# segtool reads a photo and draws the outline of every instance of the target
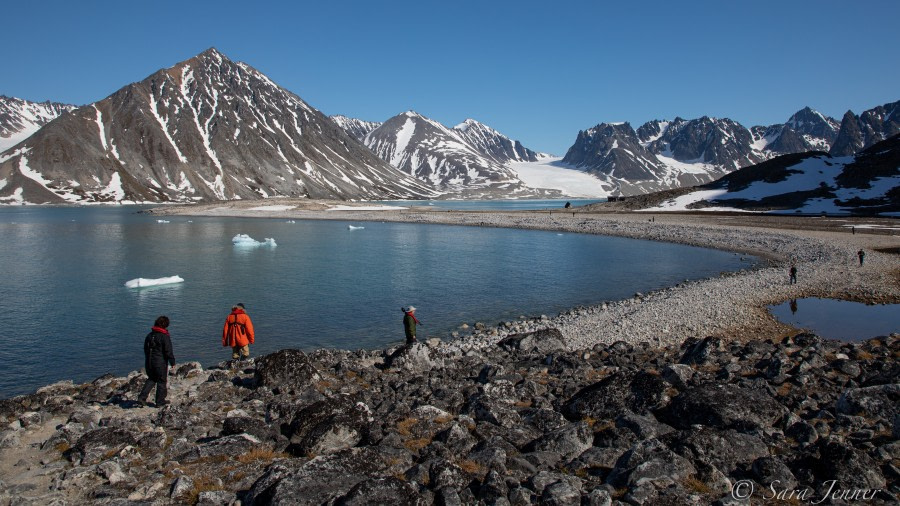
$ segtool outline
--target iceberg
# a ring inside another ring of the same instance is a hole
[[[157,223],[164,224],[170,223],[170,221],[168,220],[161,219],[157,219]]]
[[[358,226],[348,225],[348,230],[360,230],[366,228],[363,226]]]
[[[267,238],[263,241],[258,241],[246,234],[237,234],[232,239],[233,246],[246,247],[258,247],[263,246],[272,247],[276,247],[277,245],[274,238]]]
[[[137,288],[155,286],[169,284],[180,283],[184,282],[184,279],[177,275],[173,276],[165,277],[155,279],[139,278],[133,279],[126,282],[125,285],[128,288]]]

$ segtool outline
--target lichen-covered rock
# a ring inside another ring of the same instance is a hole
[[[843,392],[837,402],[836,407],[838,413],[850,415],[859,415],[871,418],[880,418],[892,424],[893,419],[900,411],[900,384],[886,384],[859,388],[849,389]]]
[[[497,344],[502,347],[516,350],[526,353],[532,353],[545,354],[566,349],[565,339],[561,332],[555,328],[549,328],[521,334],[511,334]]]
[[[732,430],[721,430],[705,427],[670,433],[660,438],[666,445],[678,454],[692,461],[701,461],[712,465],[728,474],[734,472],[741,463],[749,466],[755,459],[769,456],[767,444],[757,437]]]
[[[613,419],[624,411],[629,410],[639,414],[647,413],[660,408],[669,402],[668,385],[660,376],[646,372],[618,372],[582,389],[569,399],[563,407],[562,412],[569,420],[576,421],[588,417],[599,420]]]
[[[743,388],[730,384],[706,384],[686,390],[673,399],[666,411],[665,421],[678,428],[686,429],[693,425],[704,425],[719,428],[733,428],[739,430],[751,430],[772,427],[786,414],[786,409],[774,399],[762,391]]]
[[[318,455],[331,453],[355,446],[365,436],[370,419],[370,412],[367,406],[346,395],[340,395],[317,402],[298,411],[291,422],[286,435],[290,438],[291,444],[288,450],[295,455]]]
[[[656,487],[666,487],[682,480],[694,474],[696,470],[690,461],[672,452],[667,446],[657,439],[648,439],[640,442],[618,459],[615,467],[607,478],[607,482],[615,486],[632,488],[646,484],[650,484]]]
[[[385,368],[397,369],[409,373],[419,373],[426,372],[438,367],[443,367],[445,361],[436,350],[424,344],[418,342],[402,346],[386,357],[384,363]]]
[[[246,454],[255,449],[262,450],[272,448],[267,444],[262,442],[255,437],[244,433],[233,435],[221,437],[205,443],[199,444],[183,455],[179,457],[179,461],[191,462],[206,458],[227,456],[228,457],[235,457]]]
[[[400,506],[425,506],[427,503],[422,495],[414,485],[394,477],[372,478],[361,482],[356,485],[345,495],[336,501],[336,506],[362,506],[374,504],[390,504]]]
[[[108,455],[116,453],[126,446],[138,444],[135,435],[128,431],[120,428],[101,428],[89,432],[82,436],[67,453],[70,461],[78,462],[82,465],[96,464],[105,459]]]
[[[534,451],[547,451],[556,453],[560,455],[565,459],[570,459],[576,457],[593,446],[593,433],[589,425],[584,422],[574,422],[546,434],[535,441],[530,445],[530,449]]]
[[[253,383],[258,387],[265,387],[280,393],[299,393],[312,386],[322,378],[302,351],[294,349],[285,349],[256,359]]]

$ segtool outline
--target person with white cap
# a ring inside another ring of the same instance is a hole
[[[407,344],[411,344],[417,341],[416,336],[416,330],[417,324],[421,326],[421,322],[416,318],[415,314],[416,308],[412,306],[406,308],[402,308],[402,310],[405,314],[403,321],[404,328]]]

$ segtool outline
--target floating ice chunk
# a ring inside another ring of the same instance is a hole
[[[178,275],[154,279],[138,278],[127,281],[124,285],[128,288],[135,288],[155,286],[168,284],[181,283],[185,280]]]
[[[265,240],[261,242],[255,240],[246,234],[237,234],[232,239],[233,246],[248,247],[258,247],[263,246],[272,247],[276,247],[277,245],[274,238],[265,238]]]
[[[296,222],[295,220],[287,220],[286,223],[293,224],[297,223]]]
[[[157,219],[157,223],[165,224],[170,222],[169,220]]]
[[[360,230],[366,228],[363,226],[358,226],[348,225],[348,230]]]

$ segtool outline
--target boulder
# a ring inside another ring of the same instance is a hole
[[[373,504],[390,504],[400,506],[425,506],[427,503],[414,485],[394,477],[372,478],[356,484],[346,495],[336,501],[336,506],[363,506]]]
[[[729,428],[740,430],[753,430],[772,427],[786,414],[787,409],[766,393],[760,390],[748,389],[729,384],[706,384],[686,390],[674,398],[665,411],[664,419],[675,427],[685,429],[693,425],[704,425],[722,429]]]
[[[117,453],[127,445],[137,445],[137,439],[130,431],[120,428],[101,428],[89,432],[80,437],[73,447],[66,452],[70,462],[80,462],[82,466],[96,464],[106,459],[107,455]]]
[[[730,429],[722,430],[706,427],[701,428],[675,432],[663,436],[661,440],[676,453],[692,461],[701,461],[714,466],[726,474],[731,474],[742,464],[748,466],[756,459],[769,456],[767,444],[759,438]]]
[[[285,435],[290,438],[291,444],[288,448],[289,453],[300,456],[328,454],[356,446],[366,434],[370,415],[368,407],[346,395],[340,395],[317,402],[298,411],[293,418]]]
[[[593,434],[589,425],[584,422],[574,422],[548,433],[531,443],[527,448],[531,451],[543,451],[557,453],[567,460],[576,457],[586,450],[592,447],[593,441]]]
[[[287,393],[292,392],[299,393],[311,387],[320,380],[320,376],[307,357],[302,351],[294,349],[285,349],[256,359],[256,365],[254,373],[254,386],[259,387],[266,387],[277,393]]]
[[[647,372],[634,373],[627,371],[616,373],[579,391],[564,404],[562,411],[568,420],[576,421],[588,417],[598,420],[613,419],[627,409],[639,414],[649,413],[664,406],[669,402],[668,385],[660,376]]]
[[[532,332],[517,334],[513,334],[502,340],[497,344],[502,347],[528,353],[546,354],[558,351],[566,350],[565,339],[561,332],[555,328],[549,328]]]
[[[384,364],[385,368],[390,368],[412,373],[420,373],[429,371],[437,367],[443,367],[444,362],[439,353],[433,348],[421,343],[416,342],[402,346],[386,357]]]
[[[869,418],[879,418],[884,420],[888,423],[892,423],[895,416],[900,414],[900,384],[886,384],[859,388],[853,388],[844,391],[836,403],[837,412],[842,414],[863,416]]]
[[[614,486],[633,488],[648,484],[658,488],[663,488],[679,482],[695,474],[696,470],[690,461],[671,451],[663,443],[656,439],[649,439],[640,442],[618,459],[615,467],[607,478],[607,482]]]
[[[352,448],[335,453],[316,457],[300,464],[294,458],[285,464],[277,464],[270,466],[262,476],[256,480],[242,502],[248,504],[322,505],[345,496],[359,483],[393,474],[389,461],[391,457],[367,446],[366,448]]]
[[[210,457],[236,457],[247,453],[255,449],[264,450],[271,450],[271,446],[262,442],[254,436],[244,433],[231,435],[218,438],[208,442],[196,445],[190,450],[179,457],[179,461],[191,462]]]
[[[235,416],[226,418],[223,424],[222,436],[234,435],[244,433],[251,435],[262,441],[279,439],[277,430],[270,426],[262,419],[243,416]]]

